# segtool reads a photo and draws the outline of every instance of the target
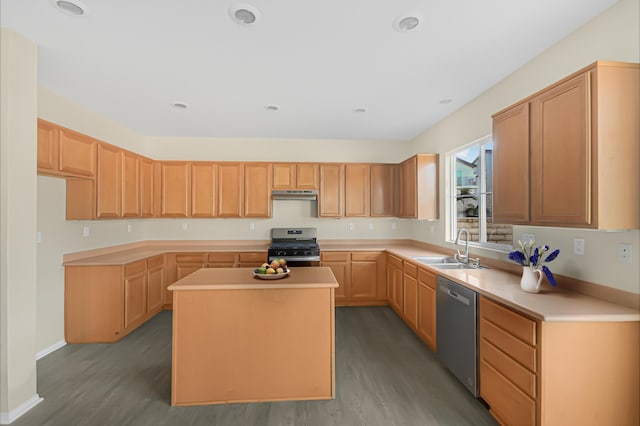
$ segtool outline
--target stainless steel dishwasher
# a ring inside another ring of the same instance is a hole
[[[436,342],[436,354],[439,359],[469,390],[474,396],[478,397],[477,354],[477,293],[439,275],[437,279]]]

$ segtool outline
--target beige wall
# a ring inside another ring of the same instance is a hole
[[[446,153],[468,143],[491,134],[491,115],[596,60],[606,60],[640,62],[640,9],[638,0],[623,0],[546,51],[502,81],[456,112],[426,131],[413,141],[413,151]],[[514,233],[515,240],[522,238],[522,233],[534,233],[538,241],[561,249],[561,256],[549,266],[555,272],[592,282],[633,292],[640,293],[640,230],[618,232],[588,231],[576,229],[534,228],[517,226]],[[445,221],[441,220],[432,224],[414,223],[414,234],[421,240],[441,245],[445,238]],[[616,258],[618,243],[628,243],[633,245],[634,261],[632,265],[619,263]],[[573,239],[577,237],[585,239],[586,247],[584,256],[573,255]],[[444,170],[446,155],[441,155],[441,194],[445,195],[448,182]],[[504,258],[506,254],[483,250],[471,250],[475,253],[497,258]],[[441,217],[445,218],[445,203],[441,203]]]
[[[8,29],[0,29],[0,90],[1,96],[0,115],[0,423],[8,423],[23,410],[41,401],[37,394],[35,357],[36,347],[36,274],[33,264],[36,254],[35,232],[36,228],[36,172],[37,132],[36,128],[37,112],[37,47],[30,41]]]

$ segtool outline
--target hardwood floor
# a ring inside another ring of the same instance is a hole
[[[17,426],[28,425],[181,425],[319,425],[385,425],[496,425],[486,409],[446,370],[440,365],[433,354],[388,307],[341,307],[336,309],[336,400],[238,404],[192,407],[170,407],[171,357],[171,311],[164,311],[118,343],[68,345],[38,361],[38,392],[45,400],[12,424]]]

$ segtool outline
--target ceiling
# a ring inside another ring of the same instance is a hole
[[[613,4],[615,0],[446,0],[436,1],[400,0],[245,0],[241,2],[214,0],[81,0],[86,9],[85,16],[72,16],[57,9],[55,0],[0,0],[1,26],[13,28],[39,45],[39,81],[43,86],[147,136],[171,136],[221,138],[291,138],[381,140],[410,140],[448,115]],[[256,11],[257,21],[250,25],[235,23],[230,16],[237,7]],[[395,31],[392,24],[397,17],[416,16],[421,23],[410,31]],[[174,102],[187,102],[188,108],[175,108]],[[279,110],[266,109],[274,104]]]

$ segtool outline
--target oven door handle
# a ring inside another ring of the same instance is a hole
[[[294,256],[296,257],[288,256],[290,257],[284,256],[269,256],[267,260],[272,261],[276,259],[284,258],[287,262],[292,261],[290,262],[305,261],[320,261],[320,257],[318,256]]]

